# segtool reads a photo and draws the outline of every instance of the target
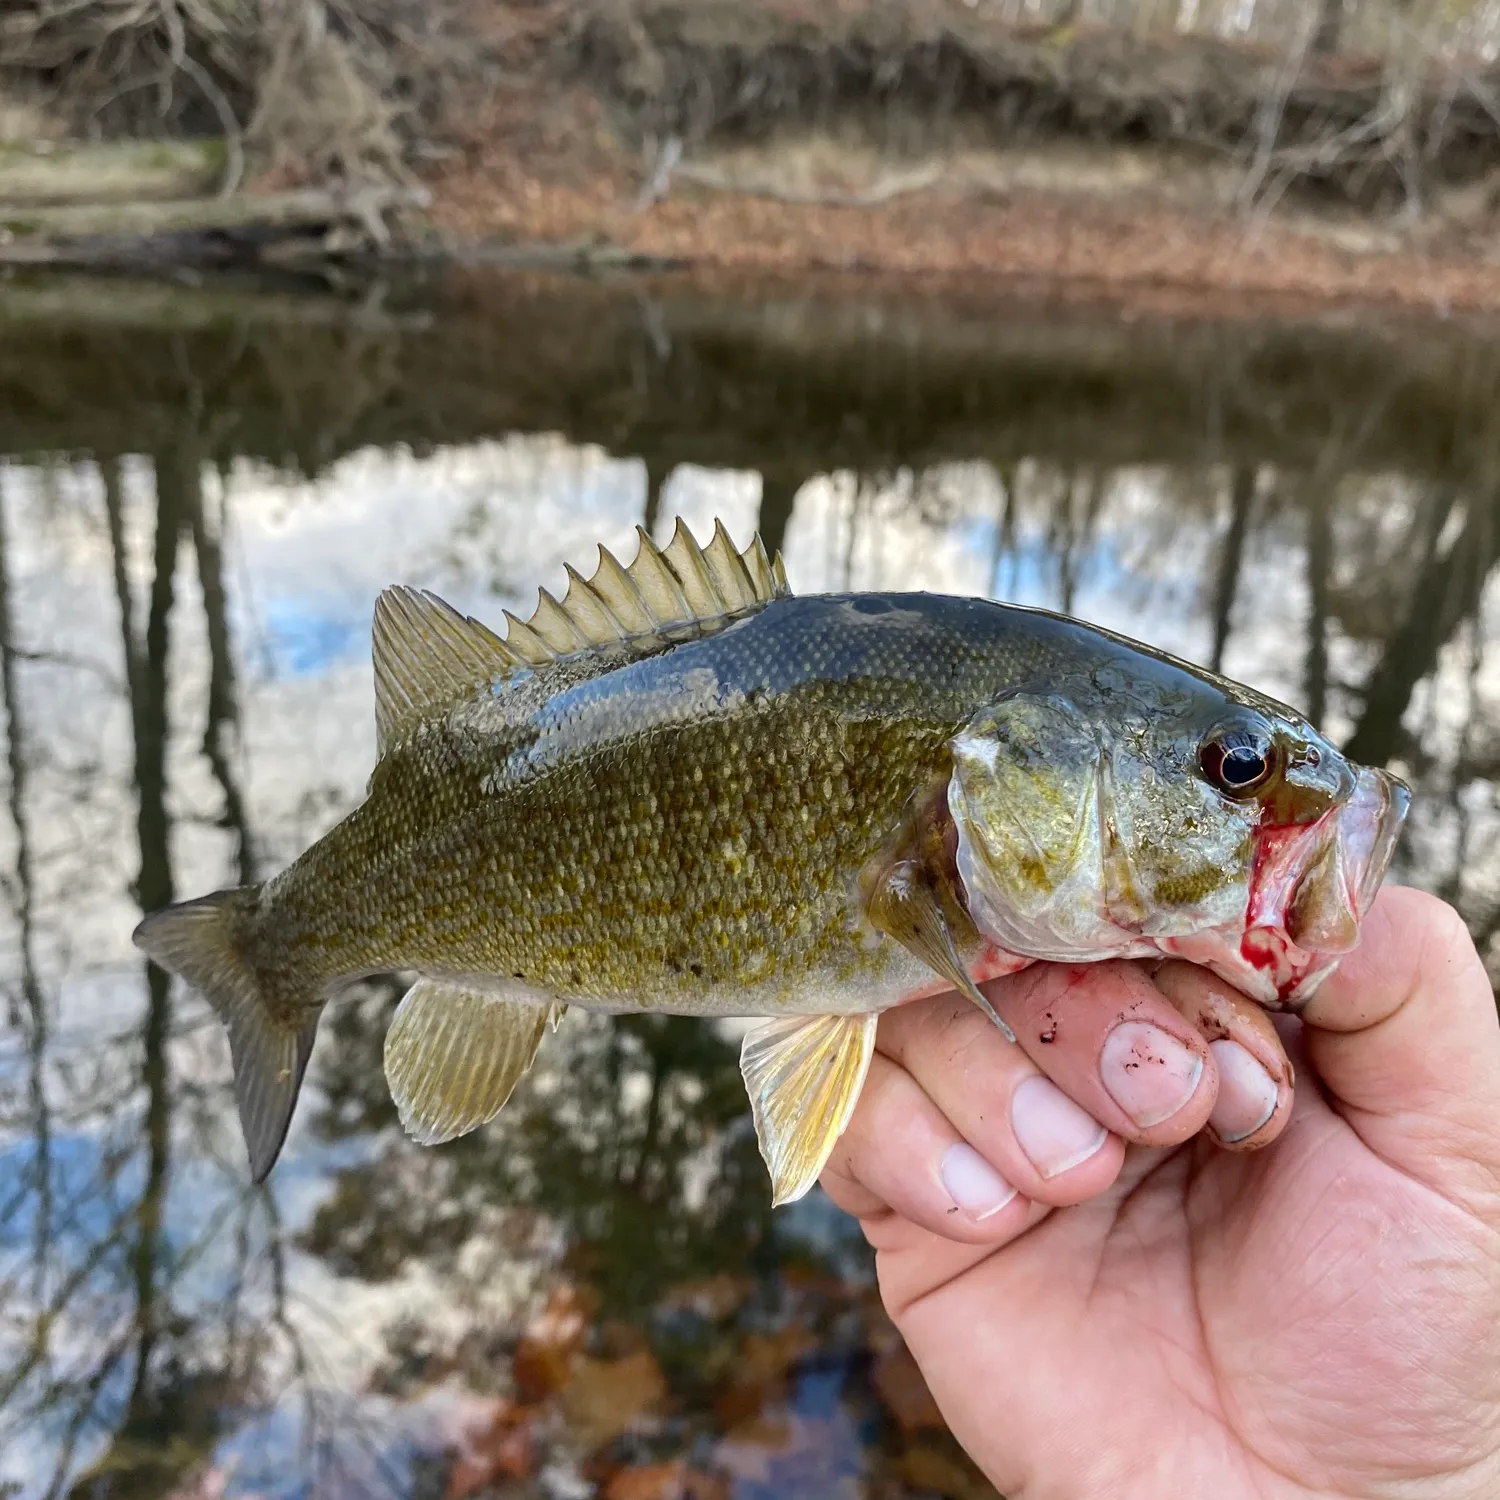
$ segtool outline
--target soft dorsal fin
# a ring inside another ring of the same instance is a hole
[[[507,633],[503,640],[481,624],[462,615],[431,593],[400,587],[385,590],[377,601],[373,634],[379,754],[404,737],[421,717],[455,704],[485,686],[494,687],[521,668],[540,669],[559,661],[613,648],[631,656],[648,656],[696,635],[708,634],[790,592],[780,556],[771,559],[759,535],[740,553],[719,521],[710,544],[702,548],[679,519],[670,544],[661,550],[639,526],[637,558],[626,568],[601,546],[597,568],[588,580],[568,566],[568,589],[560,602],[544,589],[530,620],[523,621],[506,611]]]
[[[383,591],[376,602],[372,632],[376,703],[377,753],[382,755],[424,715],[452,704],[481,685],[507,676],[526,659],[483,625],[459,613],[434,594],[397,585]]]

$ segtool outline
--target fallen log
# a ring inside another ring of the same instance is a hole
[[[0,205],[96,205],[193,199],[221,188],[232,152],[224,139],[118,141],[98,143],[38,141],[0,144]]]
[[[431,195],[421,187],[367,185],[344,189],[308,189],[283,193],[180,200],[0,207],[0,263],[125,267],[170,264],[277,264],[387,249],[393,239],[388,214],[427,207]]]

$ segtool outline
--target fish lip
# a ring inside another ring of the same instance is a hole
[[[1357,919],[1362,919],[1384,879],[1393,858],[1400,834],[1410,810],[1412,799],[1411,789],[1400,777],[1382,768],[1361,768],[1354,791],[1338,812],[1338,830],[1346,860],[1351,862],[1351,891]],[[1361,851],[1354,841],[1362,831],[1357,820],[1372,817],[1368,845]],[[1362,853],[1363,857],[1357,866],[1353,862]]]
[[[1283,909],[1283,924],[1302,879],[1334,839],[1342,868],[1345,907],[1354,924],[1354,939],[1346,947],[1304,950],[1306,958],[1299,978],[1281,995],[1281,1003],[1294,1012],[1306,1004],[1324,978],[1336,967],[1339,960],[1359,943],[1359,929],[1386,876],[1412,802],[1411,788],[1400,777],[1382,768],[1358,768],[1353,794],[1328,816],[1328,834],[1309,847],[1309,855]]]
[[[1388,869],[1411,802],[1410,788],[1399,778],[1382,768],[1357,768],[1350,796],[1303,829],[1262,829],[1262,839],[1285,838],[1280,847],[1263,845],[1247,917],[1247,926],[1283,926],[1303,883],[1332,848],[1343,866],[1345,903],[1356,922],[1363,918]]]

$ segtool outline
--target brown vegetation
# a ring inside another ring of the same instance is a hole
[[[1211,0],[1102,0],[1086,5],[1036,0],[716,0],[257,0],[23,0],[0,23],[0,133],[6,98],[40,101],[54,133],[218,137],[226,142],[220,188],[426,182],[435,191],[434,220],[455,249],[590,259],[600,253],[740,264],[1087,276],[1108,281],[1417,299],[1440,305],[1491,304],[1500,292],[1500,69],[1484,61],[1481,7],[1396,0],[1303,7],[1258,0],[1242,35]],[[381,238],[328,234],[321,249],[369,248]]]
[[[623,1],[560,12],[535,65],[512,74],[462,136],[463,153],[433,173],[437,221],[460,244],[607,246],[642,257],[746,266],[1036,275],[1112,283],[1414,301],[1442,307],[1492,305],[1500,294],[1500,92],[1493,69],[1436,47],[1408,46],[1399,57],[1315,50],[1311,32],[1243,40],[1130,25],[1013,26],[1006,5],[917,0],[894,7],[867,0]],[[1346,41],[1369,42],[1371,6],[1362,6]]]

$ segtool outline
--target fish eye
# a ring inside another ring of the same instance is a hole
[[[1268,728],[1250,724],[1239,724],[1214,730],[1200,747],[1199,762],[1205,776],[1218,790],[1232,797],[1242,797],[1250,794],[1270,779],[1278,767],[1279,757],[1277,746]]]

